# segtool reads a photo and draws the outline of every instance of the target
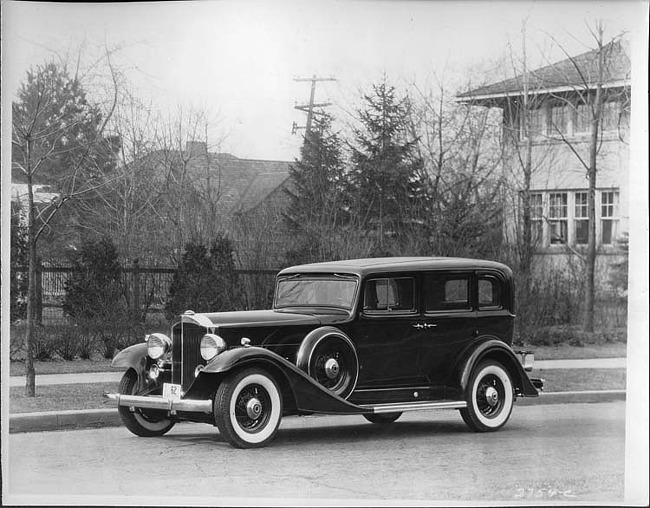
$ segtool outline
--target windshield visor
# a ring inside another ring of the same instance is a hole
[[[330,278],[288,278],[278,282],[276,294],[275,308],[300,307],[334,307],[348,310],[352,308],[357,283],[356,279]]]

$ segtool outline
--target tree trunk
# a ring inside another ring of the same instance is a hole
[[[32,180],[30,174],[28,174],[28,286],[27,309],[27,319],[25,340],[26,348],[26,364],[25,366],[26,374],[25,397],[36,397],[35,386],[34,351],[37,297],[37,257],[35,227],[35,211]]]
[[[602,43],[602,30],[600,30],[598,42],[599,48],[598,82],[596,88],[595,102],[592,115],[589,150],[588,186],[588,217],[589,221],[588,242],[586,260],[585,303],[583,319],[583,331],[591,334],[594,330],[595,282],[596,246],[596,198],[597,164],[600,124],[602,115],[604,98],[602,85],[604,74],[604,55]]]

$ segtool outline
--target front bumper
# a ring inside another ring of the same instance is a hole
[[[213,405],[211,400],[202,400],[188,399],[174,400],[165,398],[161,396],[142,396],[128,395],[113,393],[105,393],[104,398],[117,402],[117,406],[123,406],[133,408],[155,409],[167,411],[174,415],[177,412],[197,412],[209,414],[213,413]]]

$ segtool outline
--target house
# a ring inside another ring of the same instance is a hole
[[[629,223],[629,196],[628,173],[629,169],[630,69],[629,48],[623,40],[606,45],[601,51],[593,50],[502,81],[477,88],[457,96],[457,102],[468,105],[502,109],[504,154],[503,169],[509,184],[504,234],[506,242],[517,243],[522,213],[522,192],[525,187],[525,174],[529,173],[532,232],[538,267],[543,270],[553,266],[566,266],[586,249],[588,236],[588,184],[586,164],[589,160],[590,132],[590,109],[593,105],[597,84],[601,83],[604,102],[597,156],[596,210],[597,268],[601,282],[607,279],[607,267],[621,260],[622,250],[617,241],[627,235]],[[599,67],[604,72],[599,80]]]
[[[165,175],[177,181],[184,161],[184,172],[197,193],[196,199],[197,213],[206,213],[216,225],[216,229],[227,234],[234,242],[237,252],[239,264],[244,267],[277,268],[285,247],[283,240],[284,231],[281,215],[287,204],[288,198],[284,189],[291,184],[289,169],[291,162],[239,158],[230,154],[210,152],[204,142],[188,141],[183,151],[159,152],[148,156],[154,159],[155,174],[159,177]],[[209,212],[200,206],[212,206]]]

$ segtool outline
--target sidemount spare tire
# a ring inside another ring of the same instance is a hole
[[[352,393],[357,383],[359,371],[359,364],[356,350],[350,339],[341,331],[333,327],[323,327],[312,331],[304,339],[297,354],[296,365],[324,387],[345,399]]]

